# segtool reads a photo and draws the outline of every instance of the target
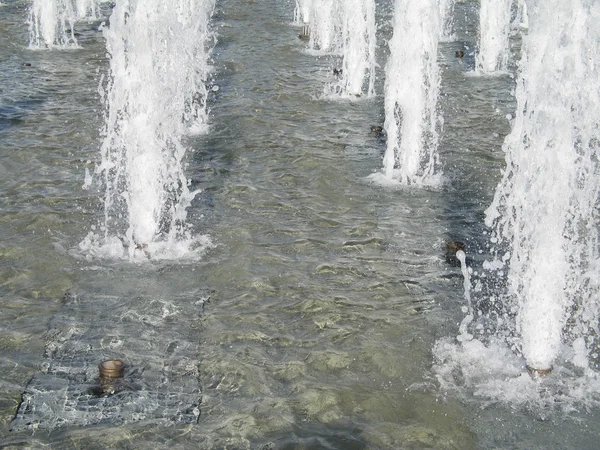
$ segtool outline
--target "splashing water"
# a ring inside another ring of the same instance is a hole
[[[314,51],[342,56],[340,80],[327,87],[326,93],[341,97],[372,97],[375,93],[375,72],[376,62],[375,58],[376,38],[375,6],[374,0],[325,0],[318,2],[311,0],[297,0],[294,15],[296,24],[310,23],[310,32],[309,47]]]
[[[523,29],[528,29],[528,20],[527,5],[525,0],[517,0],[517,11],[513,22],[514,26],[519,27]]]
[[[597,212],[594,206],[597,202],[599,188],[598,167],[600,101],[597,46],[600,42],[600,7],[590,2],[556,2],[545,7],[535,4],[529,34],[525,42],[525,62],[517,93],[519,107],[513,130],[505,142],[507,168],[492,205],[487,212],[486,224],[494,227],[497,238],[507,244],[509,255],[509,292],[517,297],[519,305],[518,326],[523,338],[523,352],[528,362],[536,368],[548,368],[558,355],[568,312],[574,307],[578,311],[586,309],[588,301],[596,302],[598,280],[591,272],[596,266],[598,257]],[[557,21],[561,26],[548,26]]]
[[[439,130],[442,124],[438,114],[438,100],[440,85],[440,77],[437,59],[439,28],[439,9],[435,0],[397,0],[395,7],[394,26],[394,33],[389,45],[391,53],[386,66],[385,101],[385,122],[384,126],[388,139],[386,152],[384,158],[384,175],[389,180],[394,180],[402,184],[429,185],[439,185],[440,175],[436,173],[438,156],[437,150]]]
[[[110,79],[105,93],[107,106],[104,142],[101,149],[102,160],[95,170],[96,177],[101,178],[104,186],[104,218],[99,235],[92,232],[80,246],[92,256],[120,257],[125,246],[130,259],[142,255],[157,257],[159,253],[178,255],[189,250],[190,235],[185,222],[187,208],[199,191],[190,192],[182,163],[186,150],[182,142],[183,135],[191,128],[199,129],[207,123],[206,90],[205,82],[209,68],[206,44],[209,37],[209,19],[214,7],[213,0],[178,0],[117,1],[109,25],[104,31],[110,56]],[[85,186],[90,186],[91,180],[88,175]]]
[[[461,370],[464,383],[473,387],[478,394],[499,398],[513,404],[570,408],[575,400],[597,406],[600,396],[599,358],[600,276],[597,203],[600,199],[600,121],[600,80],[598,47],[600,43],[600,5],[592,0],[539,0],[529,4],[529,33],[524,38],[522,71],[517,86],[517,114],[513,127],[504,144],[507,166],[491,206],[486,212],[486,224],[492,228],[493,260],[484,265],[490,274],[499,272],[506,277],[507,293],[499,297],[491,296],[479,303],[485,318],[482,323],[495,330],[489,338],[457,344],[441,340],[434,351],[441,364],[436,368],[441,384],[457,386],[452,374]],[[524,369],[526,365],[535,370],[554,369],[551,376],[533,382]],[[502,369],[495,367],[503,361]]]
[[[372,97],[375,93],[375,68],[376,64],[375,57],[376,40],[375,5],[374,0],[345,0],[341,5],[343,22],[341,30],[342,34],[342,80],[335,86],[334,90],[343,96],[362,96],[365,92],[367,97]],[[367,86],[364,93],[365,81]]]
[[[449,41],[453,39],[453,17],[456,0],[438,0],[438,2],[440,13],[440,41]]]
[[[489,73],[506,70],[508,62],[509,36],[510,30],[511,6],[511,0],[482,0],[480,7],[480,22],[479,51],[476,58],[476,69],[482,72]]]
[[[29,47],[33,49],[58,48],[78,48],[78,44],[74,30],[76,22],[82,20],[96,20],[99,16],[99,4],[103,2],[99,0],[34,0],[31,6],[28,19],[30,34],[30,40]]]
[[[296,25],[300,25],[304,23],[310,23],[310,15],[312,0],[296,0],[294,12],[294,22]]]
[[[471,299],[471,291],[470,274],[469,269],[466,263],[466,253],[462,250],[456,251],[456,257],[460,262],[463,279],[464,297],[467,303],[466,307],[463,307],[463,312],[467,313],[467,314],[459,326],[459,335],[457,338],[458,342],[470,341],[474,336],[468,333],[468,326],[473,322],[473,311]]]

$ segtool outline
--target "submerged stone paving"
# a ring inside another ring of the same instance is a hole
[[[198,421],[201,396],[197,370],[198,334],[198,319],[209,296],[196,295],[166,300],[142,298],[123,299],[119,297],[66,295],[64,307],[52,319],[47,337],[45,359],[40,372],[32,377],[23,393],[22,402],[11,425],[12,430],[53,430],[58,428],[105,424],[117,425],[135,421],[154,421],[166,424],[193,423]],[[97,364],[108,359],[122,359],[126,364],[124,376],[101,388]]]

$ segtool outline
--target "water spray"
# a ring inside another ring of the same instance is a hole
[[[600,188],[598,154],[600,150],[600,133],[598,123],[600,115],[599,69],[600,63],[597,46],[600,42],[600,12],[595,1],[574,1],[550,0],[533,2],[529,10],[530,22],[529,32],[523,39],[524,58],[516,92],[518,107],[512,130],[504,142],[507,166],[491,206],[486,212],[486,224],[492,228],[496,260],[508,262],[508,307],[517,312],[515,332],[521,339],[520,345],[530,370],[541,373],[551,370],[565,343],[571,340],[582,342],[581,354],[589,352],[586,339],[598,329],[598,294],[600,287],[598,276],[598,205]]]
[[[441,122],[438,112],[438,101],[440,86],[440,75],[437,62],[439,24],[439,11],[437,3],[433,0],[396,0],[394,17],[394,34],[389,42],[390,56],[386,65],[385,104],[385,122],[384,126],[387,136],[387,146],[383,163],[383,173],[389,179],[407,185],[435,185],[439,183],[438,144]]]
[[[480,24],[479,51],[476,57],[476,69],[481,72],[488,73],[506,70],[508,62],[510,23],[512,0],[482,0],[480,6]]]
[[[132,1],[121,0],[116,2],[108,27],[104,29],[110,60],[110,73],[104,92],[106,103],[105,135],[101,150],[102,160],[95,170],[95,179],[101,180],[104,188],[104,219],[99,228],[101,233],[91,232],[82,248],[96,255],[104,254],[114,257],[125,251],[130,260],[145,259],[158,253],[179,253],[182,247],[190,251],[193,240],[186,222],[187,209],[199,191],[192,191],[184,172],[184,158],[186,150],[183,140],[189,131],[207,128],[208,115],[206,83],[209,71],[207,43],[210,39],[209,22],[214,6],[213,0],[191,2],[186,0],[168,1],[164,0]],[[92,182],[88,178],[86,188]]]

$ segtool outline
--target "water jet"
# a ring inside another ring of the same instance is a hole
[[[506,70],[508,61],[509,39],[511,10],[512,0],[482,0],[480,4],[480,22],[479,51],[476,57],[476,70],[486,73]]]
[[[100,14],[100,4],[103,0],[34,0],[30,8],[28,21],[29,25],[30,38],[29,47],[37,49],[68,48],[79,48],[77,38],[81,35],[73,30],[79,21],[86,20],[90,21],[98,19]]]
[[[339,81],[326,88],[326,94],[348,98],[355,98],[363,96],[372,97],[375,93],[375,59],[376,39],[375,6],[374,0],[325,0],[317,4],[310,1],[297,2],[295,13],[296,21],[310,22],[310,34],[307,25],[303,25],[303,31],[299,38],[309,40],[311,49],[324,53],[341,56],[341,67],[338,73],[333,72],[340,77]]]
[[[508,308],[517,311],[515,328],[521,338],[520,347],[529,367],[546,370],[557,360],[564,344],[581,341],[579,365],[587,365],[587,355],[596,344],[591,336],[597,328],[597,296],[599,281],[590,271],[596,272],[598,257],[598,218],[595,210],[600,184],[597,176],[598,168],[600,100],[598,67],[600,59],[592,44],[600,39],[600,29],[594,19],[593,1],[571,2],[553,0],[549,2],[534,1],[530,10],[530,25],[528,34],[523,37],[523,65],[516,92],[518,107],[512,130],[504,142],[507,166],[492,203],[486,212],[486,224],[493,230],[494,260],[507,267]]]
[[[440,20],[440,40],[445,41],[452,39],[453,27],[454,12],[456,0],[439,0]]]
[[[383,163],[383,172],[386,178],[405,185],[435,185],[439,183],[438,150],[438,138],[441,122],[438,113],[438,101],[440,85],[440,75],[437,63],[439,20],[439,10],[435,0],[397,0],[395,4],[393,37],[389,42],[390,56],[386,65],[385,100],[385,130],[388,137]]]
[[[215,3],[206,1],[201,9],[192,3],[179,0],[176,7],[170,8],[161,0],[145,1],[117,1],[110,18],[110,27],[103,28],[110,59],[110,75],[102,87],[106,110],[100,162],[92,175],[86,176],[86,189],[95,181],[104,190],[104,216],[97,228],[103,233],[91,232],[81,246],[83,251],[97,255],[104,254],[115,257],[117,236],[125,236],[126,242],[120,250],[125,258],[136,260],[141,249],[148,256],[146,245],[157,244],[163,257],[184,247],[193,254],[197,243],[186,221],[188,208],[200,190],[191,191],[182,165],[186,150],[183,139],[192,130],[205,130],[209,113],[206,106],[209,49],[206,44],[210,38],[208,26]]]

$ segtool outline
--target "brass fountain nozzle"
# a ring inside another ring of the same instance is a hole
[[[125,365],[123,361],[117,359],[115,360],[107,360],[100,363],[99,366],[100,378],[123,378]]]
[[[104,361],[99,364],[100,382],[100,388],[99,395],[108,396],[121,391],[124,387],[122,380],[121,380],[124,376],[125,363],[121,360],[116,359],[114,360],[108,360]]]
[[[539,378],[544,377],[548,375],[552,372],[552,367],[547,369],[537,369],[527,365],[526,368],[529,374],[534,378]]]

